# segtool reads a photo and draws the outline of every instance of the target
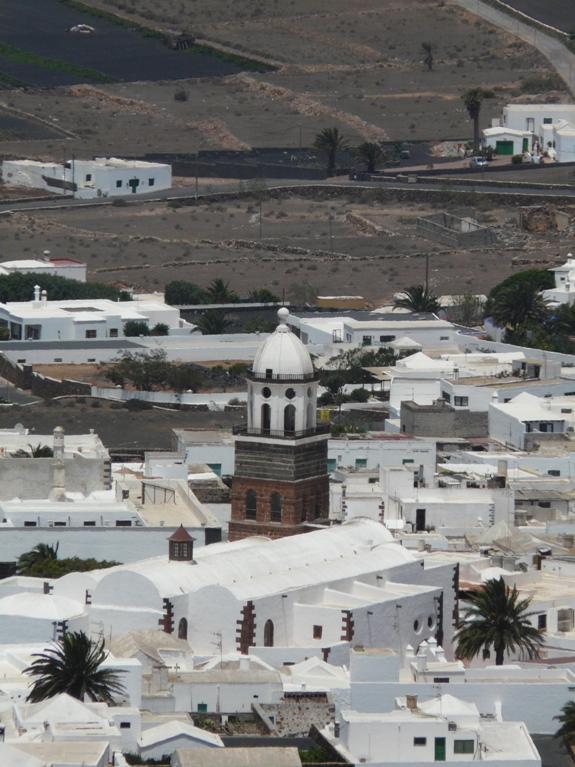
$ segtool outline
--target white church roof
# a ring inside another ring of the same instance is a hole
[[[271,378],[292,377],[301,377],[313,375],[313,365],[309,352],[299,338],[293,333],[285,322],[289,314],[289,310],[283,308],[278,311],[278,318],[280,322],[276,329],[264,342],[257,351],[252,368],[253,373],[264,377],[269,375],[267,371],[272,370]]]
[[[27,618],[50,620],[64,620],[83,615],[84,607],[81,603],[65,597],[46,594],[21,592],[0,599],[0,615],[23,616]]]
[[[161,597],[196,592],[205,587],[218,585],[228,589],[238,600],[280,593],[288,589],[296,589],[397,566],[414,561],[414,555],[396,542],[390,532],[378,522],[365,518],[357,518],[340,525],[300,535],[271,541],[263,538],[244,539],[242,547],[232,544],[215,544],[201,548],[195,555],[196,564],[166,560],[165,556],[127,564],[97,572],[101,578],[93,596],[93,603],[115,604],[121,597],[123,587],[119,581],[128,576],[138,576],[149,581]]]

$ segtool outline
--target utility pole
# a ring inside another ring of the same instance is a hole
[[[429,258],[430,258],[429,254],[426,254],[425,257],[426,261],[425,268],[425,291],[428,292],[429,288]]]
[[[259,204],[259,238],[261,241],[262,237],[262,200],[260,197]]]

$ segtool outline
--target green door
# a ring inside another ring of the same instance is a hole
[[[435,737],[435,761],[446,761],[446,737]]]
[[[513,141],[502,140],[500,141],[496,141],[496,153],[499,155],[507,155],[512,156],[514,152],[514,145]]]
[[[524,153],[528,151],[529,149],[529,141],[528,137],[523,139],[522,150]]]

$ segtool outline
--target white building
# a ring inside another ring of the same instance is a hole
[[[488,413],[490,437],[504,444],[523,450],[535,444],[552,439],[560,439],[567,433],[568,423],[574,419],[566,417],[573,414],[573,405],[562,405],[552,408],[550,399],[544,399],[525,392],[520,394],[507,403],[491,402],[489,408]]]
[[[327,741],[345,760],[354,765],[365,764],[376,766],[384,765],[396,767],[403,765],[447,763],[461,767],[475,761],[486,761],[498,767],[540,767],[541,760],[524,722],[482,721],[476,704],[465,702],[447,693],[420,702],[416,696],[407,696],[396,701],[396,709],[385,712],[369,712],[341,709],[337,714],[337,723],[321,732]]]
[[[87,268],[86,264],[74,259],[64,258],[47,258],[42,260],[38,259],[26,259],[0,262],[0,275],[19,274],[44,274],[72,279],[81,282],[86,282],[87,272]]]
[[[78,198],[87,199],[99,197],[112,197],[135,194],[143,194],[171,188],[172,184],[171,165],[115,158],[96,158],[91,160],[70,160],[63,164],[40,162],[29,160],[5,160],[2,164],[2,181],[8,186],[16,186],[41,189],[54,194],[70,194]]]
[[[483,131],[485,142],[496,149],[499,154],[517,154],[528,151],[538,154],[548,150],[551,157],[559,162],[572,162],[575,158],[575,104],[510,104],[503,108],[502,117],[493,121],[493,126]],[[516,152],[520,140],[522,149]]]
[[[571,305],[575,300],[575,259],[572,253],[568,253],[566,262],[560,266],[550,269],[554,274],[555,280],[555,284],[554,288],[546,289],[542,293],[543,298],[550,304],[560,305],[567,304]]]
[[[33,300],[26,302],[10,302],[0,305],[0,325],[7,327],[11,340],[74,341],[89,339],[107,339],[124,337],[124,326],[129,321],[144,323],[151,332],[156,324],[166,324],[171,334],[192,333],[197,327],[180,318],[180,311],[168,305],[161,300],[112,301],[107,299],[77,299],[49,301],[46,291],[41,291],[40,286],[36,286]]]

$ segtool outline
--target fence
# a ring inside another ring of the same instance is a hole
[[[155,404],[160,404],[193,407],[215,411],[224,409],[232,400],[247,401],[247,395],[246,391],[234,392],[202,393],[183,392],[149,391],[130,390],[119,388],[109,388],[92,386],[90,394],[94,397],[123,402],[131,400],[138,400]]]

